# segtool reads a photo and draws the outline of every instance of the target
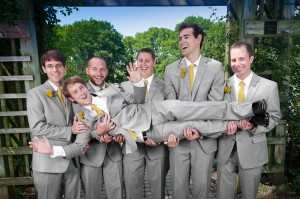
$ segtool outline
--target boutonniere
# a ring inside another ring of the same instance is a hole
[[[183,78],[184,78],[187,70],[186,68],[181,68],[181,72],[180,77]]]
[[[48,90],[46,93],[47,96],[51,98],[52,96],[53,98],[53,91],[52,90]]]
[[[230,93],[231,92],[231,88],[229,87],[224,87],[224,92],[226,93]]]
[[[78,112],[78,116],[80,119],[84,119],[84,113],[82,112]]]

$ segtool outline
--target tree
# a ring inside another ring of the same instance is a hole
[[[175,61],[180,55],[180,51],[178,45],[178,35],[173,31],[169,29],[165,28],[153,28],[153,27],[142,33],[137,33],[133,41],[131,41],[132,49],[133,54],[134,52],[134,58],[139,49],[144,48],[149,48],[153,49],[156,55],[156,59],[157,63],[156,66],[155,73],[158,77],[163,78],[165,66]],[[126,43],[126,48],[129,48],[128,43]],[[124,40],[128,41],[127,36]]]
[[[57,25],[55,30],[57,35],[52,45],[53,47],[61,50],[67,56],[68,71],[67,76],[78,75],[82,77],[86,77],[85,73],[85,69],[87,61],[90,57],[97,55],[102,57],[106,60],[109,71],[109,75],[107,79],[108,82],[119,82],[124,79],[125,71],[125,65],[127,62],[123,42],[122,43],[123,36],[118,32],[114,28],[109,22],[91,19],[89,20],[84,20],[77,22],[75,22],[71,25],[61,26]]]

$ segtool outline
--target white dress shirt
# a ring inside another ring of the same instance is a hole
[[[191,62],[185,57],[186,62],[188,67],[192,64],[194,64],[195,65],[194,70],[194,82],[195,80],[195,76],[196,76],[199,64],[200,63],[201,55],[200,55],[198,59],[193,63]]]

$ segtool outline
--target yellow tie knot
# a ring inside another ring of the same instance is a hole
[[[101,109],[96,106],[98,105],[92,104],[91,107],[92,110],[96,112],[97,115],[105,115],[105,112]]]
[[[245,100],[245,93],[244,88],[245,84],[242,80],[239,84],[238,98],[238,102],[244,102]]]
[[[64,100],[62,92],[62,88],[58,88],[58,91],[57,89],[58,96],[63,107],[64,107]]]

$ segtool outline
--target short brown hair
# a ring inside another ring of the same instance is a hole
[[[66,98],[71,97],[71,95],[68,90],[67,87],[70,85],[75,85],[76,83],[80,83],[86,86],[86,84],[83,79],[78,76],[72,76],[74,77],[70,77],[66,79],[63,83],[62,87],[63,93],[64,94]]]
[[[54,60],[59,61],[64,65],[62,66],[66,66],[66,59],[63,53],[58,50],[52,50],[48,51],[42,55],[41,60],[40,59],[42,66],[46,67],[45,66],[45,62],[48,61]]]
[[[249,55],[249,57],[253,56],[253,53],[252,46],[248,43],[244,41],[240,41],[236,42],[233,44],[232,45],[230,48],[231,51],[233,48],[239,48],[243,46],[245,47],[247,52]]]

